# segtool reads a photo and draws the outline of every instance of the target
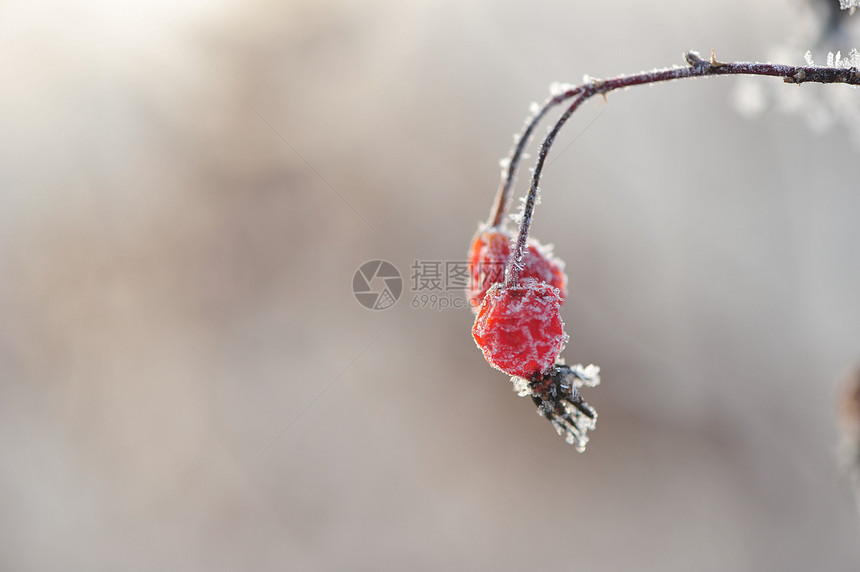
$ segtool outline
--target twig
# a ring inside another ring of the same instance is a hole
[[[721,75],[752,75],[780,77],[787,83],[842,83],[860,86],[860,71],[856,68],[845,68],[814,66],[791,66],[779,64],[748,62],[718,62],[712,52],[709,60],[703,59],[697,52],[689,51],[684,54],[688,67],[678,67],[620,76],[604,80],[591,80],[549,98],[529,122],[508,159],[507,171],[496,197],[490,219],[491,226],[498,226],[507,204],[515,170],[527,142],[537,124],[552,107],[571,98],[576,98],[548,133],[541,146],[522,214],[522,218],[515,248],[511,251],[506,270],[506,286],[513,285],[518,279],[538,191],[540,179],[548,153],[559,131],[577,108],[589,98],[598,94],[604,95],[617,89],[687,78]]]

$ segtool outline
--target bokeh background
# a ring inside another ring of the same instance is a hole
[[[736,78],[712,78],[617,93],[589,102],[562,133],[547,173],[533,231],[567,261],[571,285],[563,315],[572,338],[566,358],[602,366],[603,384],[585,395],[601,415],[587,452],[579,455],[485,362],[470,336],[471,312],[411,308],[410,268],[415,260],[462,260],[478,221],[486,217],[503,158],[532,101],[544,100],[548,84],[682,63],[684,49],[715,50],[721,59],[766,59],[777,49],[799,65],[807,48],[822,62],[829,47],[814,40],[810,9],[801,3],[652,1],[647,3],[426,1],[296,2],[125,2],[5,2],[0,9],[0,517],[0,570],[39,570],[858,570],[860,563],[855,505],[835,457],[840,434],[836,414],[840,371],[860,355],[859,151],[844,125],[817,131],[788,105],[774,105],[753,121],[735,111]],[[353,272],[368,259],[391,260],[405,276],[405,294],[391,310],[372,312],[358,305],[351,292]],[[844,86],[785,86],[761,78],[795,94],[860,93]]]

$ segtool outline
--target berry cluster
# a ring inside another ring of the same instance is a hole
[[[521,240],[498,224],[487,223],[481,227],[473,239],[468,256],[471,281],[466,293],[476,315],[472,336],[489,364],[511,376],[520,396],[531,395],[541,415],[548,418],[560,435],[582,452],[588,442],[587,431],[594,428],[597,414],[582,398],[577,390],[584,385],[593,386],[599,383],[599,367],[567,366],[559,356],[569,338],[559,311],[567,295],[567,277],[564,271],[564,263],[553,255],[550,249],[533,240]],[[506,201],[502,199],[495,203],[503,208]],[[497,212],[491,218],[499,219]]]
[[[555,428],[581,451],[587,442],[586,432],[594,427],[596,412],[583,401],[578,391],[580,386],[597,386],[599,369],[594,366],[566,366],[559,356],[568,338],[559,312],[566,295],[566,279],[562,263],[537,243],[529,240],[529,229],[547,156],[560,130],[576,110],[589,98],[638,85],[646,85],[688,78],[723,75],[752,75],[777,77],[790,84],[811,83],[860,85],[860,78],[853,55],[845,62],[837,52],[832,66],[814,66],[810,56],[806,66],[751,62],[719,62],[712,51],[710,60],[703,59],[697,52],[689,51],[684,54],[688,66],[667,68],[598,80],[588,78],[579,86],[563,85],[551,88],[552,94],[542,105],[535,105],[509,157],[502,162],[503,177],[487,223],[474,238],[469,250],[472,284],[467,293],[477,314],[472,334],[490,365],[511,375],[520,396],[532,395],[540,413],[551,421]],[[569,102],[566,110],[560,115],[543,140],[532,173],[529,191],[523,205],[516,239],[504,229],[504,217],[517,168],[535,128],[551,109],[564,102]],[[842,0],[843,7],[855,4],[858,0]]]

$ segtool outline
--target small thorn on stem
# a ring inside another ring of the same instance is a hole
[[[725,64],[721,62],[720,62],[716,59],[714,50],[712,48],[710,57],[710,61],[709,63],[711,67],[716,68],[721,67]]]

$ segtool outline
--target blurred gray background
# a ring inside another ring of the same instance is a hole
[[[858,570],[860,562],[855,506],[834,459],[840,431],[835,416],[839,371],[860,353],[860,195],[857,191],[858,150],[847,129],[811,130],[802,117],[773,110],[749,121],[732,107],[737,78],[711,78],[616,93],[590,101],[562,132],[544,182],[533,233],[567,261],[571,292],[562,314],[572,337],[565,358],[602,366],[603,385],[585,394],[601,415],[587,452],[577,455],[483,357],[470,337],[470,311],[412,309],[409,270],[414,260],[462,260],[477,223],[486,217],[503,158],[532,101],[544,100],[549,84],[683,63],[684,49],[715,50],[720,59],[767,59],[779,45],[795,65],[813,45],[792,46],[807,17],[798,3],[661,1],[648,3],[423,1],[301,2],[6,2],[0,10],[0,526],[0,570],[47,570]],[[350,290],[357,266],[377,257],[391,261],[404,273],[406,290],[395,308],[374,313],[359,306]],[[759,77],[783,89],[815,94],[847,86],[787,86]]]

